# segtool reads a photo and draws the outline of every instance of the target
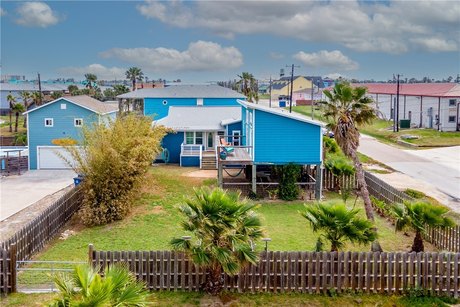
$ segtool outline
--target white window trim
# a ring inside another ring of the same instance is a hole
[[[54,119],[52,118],[45,118],[44,121],[44,126],[47,127],[54,127]],[[47,125],[47,122],[48,120],[52,122],[51,123],[50,125]]]
[[[74,127],[82,127],[83,125],[83,118],[74,118]],[[78,120],[81,121],[81,125],[77,125],[77,122]]]
[[[67,106],[66,103],[61,103],[60,108],[60,109],[64,110],[68,108],[65,107]]]
[[[204,99],[202,98],[197,98],[197,106],[203,106],[204,104]]]
[[[199,145],[204,146],[205,137],[206,133],[201,131],[186,131],[184,134],[184,144],[187,145]],[[202,133],[201,140],[202,138],[202,144],[197,144],[196,141],[196,134],[197,132]],[[189,144],[187,142],[187,133],[193,133],[193,143]]]

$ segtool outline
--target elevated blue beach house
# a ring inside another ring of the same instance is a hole
[[[90,97],[82,95],[82,96],[63,97],[32,109],[24,113],[27,117],[27,133],[29,152],[29,169],[33,170],[38,169],[65,169],[70,167],[60,156],[66,157],[66,159],[71,160],[69,155],[62,146],[56,145],[60,139],[71,139],[78,142],[81,138],[81,130],[84,125],[90,125],[95,121],[105,120],[109,118],[115,119],[118,111],[118,105],[105,103]]]

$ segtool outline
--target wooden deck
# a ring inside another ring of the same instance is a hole
[[[249,149],[246,147],[234,147],[234,151],[228,154],[225,160],[221,160],[219,156],[219,162],[223,165],[236,164],[251,165],[252,163],[252,158],[247,151]]]

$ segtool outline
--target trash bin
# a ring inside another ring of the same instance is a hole
[[[401,119],[400,122],[400,128],[404,128],[408,129],[410,128],[411,120],[409,119]]]
[[[280,100],[279,103],[279,107],[286,107],[286,101],[284,100]]]
[[[79,175],[78,176],[73,178],[75,186],[77,186],[83,181],[84,177],[85,176]]]
[[[221,160],[226,160],[227,154],[225,151],[221,151],[219,155]]]

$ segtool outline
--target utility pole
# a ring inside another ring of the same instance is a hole
[[[313,78],[311,78],[311,112],[312,110],[311,115],[313,121],[314,118],[314,97],[313,99],[314,95],[314,87]]]
[[[396,101],[396,106],[395,111],[396,109],[396,113],[394,117],[394,118],[396,122],[395,124],[395,128],[396,132],[399,132],[399,101],[400,83],[400,74],[397,74],[397,84]]]
[[[291,114],[292,110],[292,103],[293,87],[293,81],[294,71],[294,67],[298,68],[301,66],[295,66],[293,63],[291,66],[291,79],[290,84],[291,82],[290,95],[290,102],[289,111]],[[289,67],[287,64],[286,67]]]
[[[271,109],[272,105],[272,99],[271,101],[272,97],[271,99],[272,95],[271,97],[272,91],[272,78],[270,74],[269,89],[269,96],[270,94],[269,101],[269,106]]]
[[[40,73],[38,73],[38,78],[39,94],[40,94],[39,97],[40,104],[41,106],[43,102],[42,99],[42,91],[41,86]]]

